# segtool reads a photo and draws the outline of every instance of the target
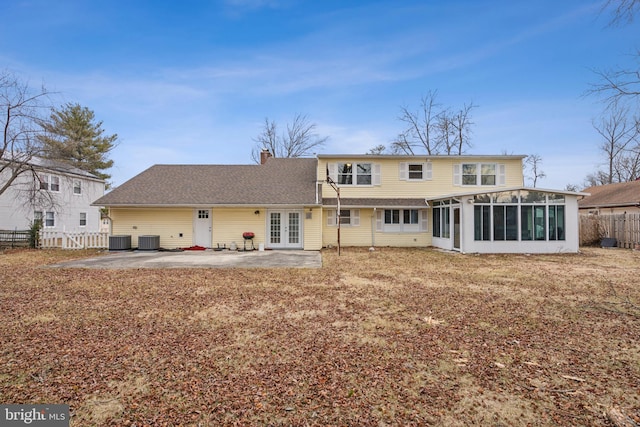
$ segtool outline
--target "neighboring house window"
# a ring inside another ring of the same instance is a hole
[[[486,186],[505,185],[505,165],[492,163],[466,163],[454,165],[454,185],[471,186]]]
[[[85,212],[81,212],[80,215],[80,219],[79,223],[80,227],[85,227],[87,223],[87,213]]]
[[[565,240],[565,208],[563,195],[549,194],[538,192],[521,191],[519,196],[517,192],[499,193],[492,195],[478,195],[474,197],[474,240],[479,241],[491,240],[496,241],[526,241]]]
[[[446,238],[450,238],[450,201],[447,200],[443,201],[438,201],[434,202],[433,212],[433,216],[432,229],[433,237]]]
[[[378,223],[377,227],[378,231],[389,232],[422,232],[427,231],[427,213],[425,210],[413,209],[386,209],[383,211],[378,211]]]
[[[340,224],[348,226],[360,226],[360,209],[340,209]],[[327,210],[327,226],[337,226],[337,210]]]
[[[55,227],[55,213],[51,211],[47,211],[45,215],[44,226],[47,227]]]
[[[40,186],[39,187],[40,190],[48,190],[49,188],[49,176],[47,175],[39,175]]]
[[[34,211],[34,223],[39,222],[42,224],[43,218],[43,212],[41,211]]]
[[[53,192],[59,192],[60,190],[60,178],[57,176],[50,176],[50,190]]]
[[[45,175],[39,175],[40,186],[38,187],[42,190],[49,190],[53,192],[60,192],[60,178],[56,176],[49,175],[43,174]]]
[[[400,178],[401,180],[410,181],[417,181],[432,180],[432,163],[429,162],[425,163],[407,163],[403,162],[399,164]]]
[[[329,175],[338,185],[345,186],[363,186],[380,185],[380,164],[364,163],[334,163],[327,165]]]
[[[79,180],[74,180],[73,189],[73,194],[78,195],[82,194],[82,182]]]

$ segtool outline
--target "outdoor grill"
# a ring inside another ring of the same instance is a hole
[[[251,232],[245,232],[243,233],[244,245],[243,250],[246,251],[251,250],[255,250],[255,247],[253,243],[253,240],[255,236],[255,233]],[[250,249],[247,249],[247,243],[250,243]]]

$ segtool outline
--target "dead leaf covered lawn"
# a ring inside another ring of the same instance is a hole
[[[72,257],[96,255],[57,251],[10,251],[0,255],[0,403],[63,403],[71,405],[72,425],[475,425],[611,425],[606,412],[613,407],[640,423],[640,252],[588,248],[576,255],[465,255],[421,249],[344,249],[339,258],[334,251],[324,251],[322,269],[167,269],[121,270],[63,269],[42,267]]]

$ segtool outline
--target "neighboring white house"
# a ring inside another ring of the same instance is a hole
[[[48,231],[89,232],[99,232],[101,223],[100,208],[90,204],[95,200],[103,196],[105,191],[105,182],[94,175],[64,163],[39,158],[32,160],[31,165],[35,174],[30,171],[21,174],[16,180],[0,197],[0,230],[27,230],[35,220],[41,220],[43,229]],[[6,182],[8,178],[7,172],[0,173],[0,183]],[[37,193],[38,197],[31,197]]]

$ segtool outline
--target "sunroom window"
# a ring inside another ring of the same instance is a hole
[[[565,240],[565,213],[564,196],[534,191],[520,191],[519,196],[517,192],[507,192],[495,193],[490,197],[483,195],[474,196],[474,241],[490,240],[496,241],[513,240],[530,241]]]

